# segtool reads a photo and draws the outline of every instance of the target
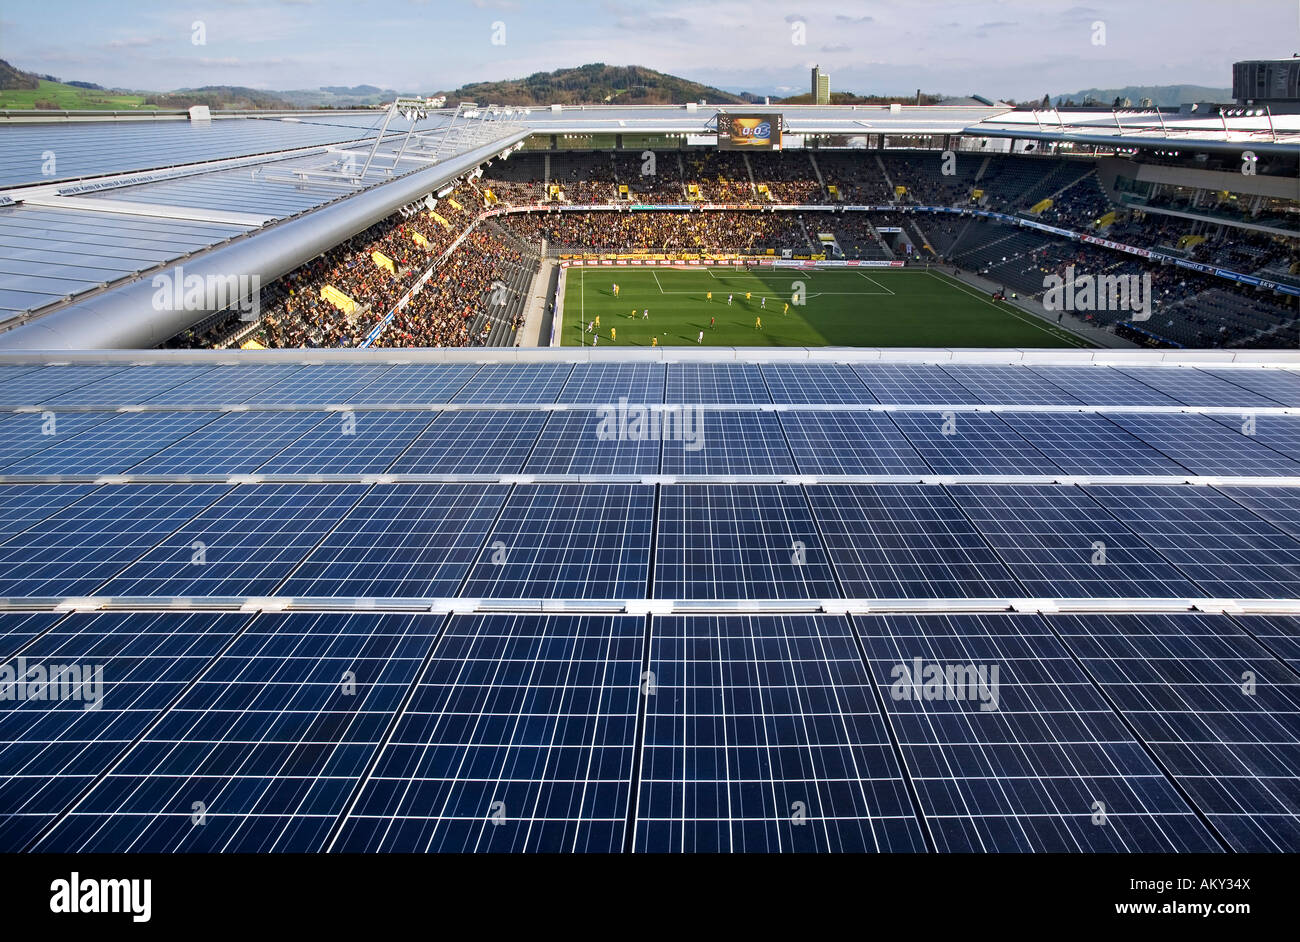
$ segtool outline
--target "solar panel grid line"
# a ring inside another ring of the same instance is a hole
[[[73,437],[6,466],[6,474],[37,473],[122,473],[148,460],[198,434],[221,417],[217,414],[199,413],[122,413],[82,431]]]
[[[1300,624],[1295,615],[1241,615],[1232,617],[1232,621],[1275,657],[1289,666],[1293,674],[1300,677]]]
[[[947,411],[927,412],[888,413],[889,417],[933,472],[944,474],[981,473],[1014,474],[1035,473],[1042,474],[1065,473],[1063,469],[996,414],[986,413],[959,414]]]
[[[1125,365],[1114,367],[1119,371],[1188,405],[1270,406],[1283,404],[1238,385],[1221,379],[1193,367],[1183,367],[1135,366]]]
[[[1111,422],[1103,415],[1088,413],[1050,415],[1041,413],[998,413],[997,418],[1009,426],[1039,452],[1068,473],[1113,473],[1120,467],[1126,473],[1144,474],[1192,472],[1117,423]]]
[[[1015,404],[1024,401],[1035,403],[1078,404],[1084,403],[1065,389],[1042,376],[1024,369],[1010,366],[957,364],[938,365],[940,369],[978,398],[987,403]]]
[[[221,655],[232,646],[253,620],[253,616],[245,616],[241,625],[229,635],[218,652],[208,656],[206,661],[168,702],[142,728],[125,748],[120,751],[112,761],[95,775],[92,781],[79,791],[74,799],[70,802],[45,826],[26,843],[22,850],[26,852],[36,851],[67,819],[94,788],[117,768],[131,751],[159,724],[170,709],[203,675]],[[208,616],[214,619],[240,619],[237,615]],[[205,616],[185,614],[179,617],[185,618]],[[170,616],[155,616],[162,619]],[[102,616],[88,616],[93,619]]]
[[[1300,471],[1300,463],[1250,436],[1231,433],[1227,427],[1207,416],[1186,414],[1152,415],[1127,413],[1103,416],[1106,420],[1121,427],[1160,452],[1195,473],[1212,475],[1245,471],[1253,474],[1268,475],[1273,474],[1292,475]]]
[[[326,414],[311,412],[274,412],[242,411],[224,415],[150,457],[140,461],[125,470],[141,473],[192,473],[206,465],[210,467],[219,462],[219,472],[233,474],[254,472],[298,442],[314,428],[326,421]]]
[[[74,365],[62,366],[46,365],[37,370],[10,378],[0,384],[0,404],[42,406],[52,398],[92,385],[99,380],[128,369],[126,365]],[[33,389],[38,390],[35,394],[30,393]]]
[[[1300,767],[1295,758],[1300,739],[1294,720],[1300,716],[1300,702],[1293,672],[1279,659],[1276,667],[1291,676],[1293,688],[1286,704],[1290,708],[1291,728],[1287,745],[1291,754],[1289,777],[1283,756],[1272,756],[1268,764],[1275,776],[1291,784],[1290,794],[1281,795],[1257,780],[1260,792],[1240,798],[1265,798],[1290,818],[1288,845],[1279,844],[1277,835],[1264,834],[1249,812],[1242,816],[1248,821],[1246,834],[1232,828],[1234,815],[1225,812],[1225,801],[1238,799],[1222,790],[1208,794],[1201,786],[1203,781],[1217,782],[1222,776],[1210,770],[1211,763],[1238,769],[1265,763],[1257,759],[1249,764],[1232,750],[1233,743],[1217,734],[1206,700],[1192,702],[1185,691],[1214,692],[1210,682],[1186,673],[1189,652],[1178,652],[1161,643],[1155,651],[1145,646],[1131,649],[1137,657],[1125,660],[1116,656],[1115,647],[1101,639],[1115,636],[1129,642],[1122,623],[1136,626],[1181,621],[1215,622],[1249,637],[1235,621],[1226,616],[1176,615],[1050,616],[1044,619],[1113,708],[1226,851],[1295,850],[1300,844],[1300,806],[1294,790],[1300,779]],[[1230,649],[1205,658],[1221,679],[1219,685],[1236,690],[1235,703],[1226,712],[1233,717],[1267,709],[1242,698],[1241,679],[1223,670],[1224,657],[1241,658],[1241,652]],[[1137,727],[1150,714],[1166,729],[1176,732],[1166,718],[1186,713],[1206,738],[1199,742],[1185,735],[1166,742]],[[1201,776],[1176,771],[1170,763],[1192,761],[1201,765],[1209,775]],[[1146,712],[1117,701],[1118,691],[1145,701],[1152,709]],[[1160,665],[1165,661],[1175,661],[1185,682],[1169,680]],[[1093,634],[1089,625],[1115,627],[1115,632]],[[1109,683],[1096,675],[1104,666],[1113,678]],[[1133,673],[1124,665],[1130,661],[1141,668]],[[1239,744],[1262,748],[1263,742],[1243,742]],[[1134,629],[1133,638],[1152,637]],[[1196,642],[1181,631],[1178,640]],[[1270,685],[1266,675],[1260,682],[1266,690]],[[1086,639],[1090,651],[1079,652]],[[1259,660],[1246,661],[1259,670]],[[1245,732],[1247,728],[1234,722],[1234,727]]]

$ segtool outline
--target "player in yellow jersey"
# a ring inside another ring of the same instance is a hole
[[[710,302],[712,301],[712,293],[711,291],[706,294],[706,300]]]
[[[600,318],[597,314],[594,321],[595,327],[598,331],[600,327]]]
[[[657,347],[657,337],[652,337],[651,347]]]
[[[787,314],[788,313],[789,305],[788,303],[784,303],[783,306],[783,316]]]
[[[616,341],[616,328],[611,327],[611,342]]]
[[[747,291],[745,297],[747,302],[751,300],[751,293]]]
[[[762,329],[761,317],[756,317],[755,329],[760,330]]]
[[[612,286],[612,292],[614,297],[619,297],[619,285],[615,282]]]

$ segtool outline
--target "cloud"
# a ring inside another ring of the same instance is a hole
[[[669,16],[654,16],[643,18],[639,18],[631,16],[624,16],[616,19],[616,26],[621,29],[643,31],[649,30],[663,32],[674,32],[689,29],[691,24],[685,17]]]
[[[851,51],[851,47],[844,44],[837,45],[824,45],[820,47],[820,51],[828,53],[834,53],[847,52]]]
[[[841,23],[858,24],[862,24],[874,22],[873,16],[866,16],[854,17],[840,14],[842,15],[836,15],[835,20]]]
[[[1018,25],[1018,23],[1014,21],[994,21],[981,24],[976,28],[981,30],[1007,28]]]
[[[118,49],[121,48],[138,48],[154,45],[163,41],[161,37],[134,36],[121,39],[110,40],[106,45],[110,48]]]
[[[802,22],[806,22],[806,17],[802,14],[789,14],[784,17],[785,22],[789,23]]]

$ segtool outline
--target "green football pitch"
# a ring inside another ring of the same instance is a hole
[[[659,345],[696,344],[702,330],[704,345],[728,346],[1073,347],[1092,346],[1085,340],[1006,303],[998,302],[944,274],[927,269],[734,270],[706,267],[694,269],[569,268],[567,272],[562,322],[559,328],[563,345],[591,345],[594,336],[586,328],[599,315],[599,346],[618,345],[649,346],[655,337]],[[803,304],[793,303],[802,282]],[[613,282],[619,285],[618,297],[613,296]]]

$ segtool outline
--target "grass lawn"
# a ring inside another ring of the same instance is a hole
[[[34,109],[36,101],[51,101],[61,110],[125,110],[132,109],[153,110],[153,106],[144,106],[145,95],[115,93],[110,91],[91,90],[45,80],[40,80],[38,89],[14,89],[0,90],[0,109]]]
[[[1087,347],[1086,341],[940,273],[921,269],[759,270],[573,267],[567,269],[562,332],[563,345],[591,344],[585,325],[600,315],[600,345],[649,345],[655,336],[659,345],[695,344],[701,330],[706,345],[739,346]],[[804,284],[805,304],[792,304],[797,281]],[[616,299],[611,290],[615,280],[621,289]],[[611,327],[618,333],[611,342]],[[648,320],[640,316],[648,308]]]

